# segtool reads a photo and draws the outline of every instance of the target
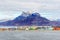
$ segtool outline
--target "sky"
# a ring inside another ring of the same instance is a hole
[[[40,13],[41,16],[46,18],[50,20],[55,20],[60,19],[60,0],[0,0],[0,20],[12,20],[16,17],[20,15],[22,11],[27,11],[36,12]]]

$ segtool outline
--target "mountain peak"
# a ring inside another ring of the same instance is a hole
[[[26,17],[30,15],[34,15],[39,16],[41,15],[37,12],[32,13],[34,12],[28,12],[30,11],[25,12],[23,11],[21,15],[22,16]]]
[[[36,12],[34,13],[31,14],[33,15],[40,16],[40,14]]]
[[[22,12],[21,16],[27,17],[28,16],[32,13],[28,12]]]

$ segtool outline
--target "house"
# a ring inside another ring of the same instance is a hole
[[[60,26],[53,26],[53,29],[56,30],[60,30]]]

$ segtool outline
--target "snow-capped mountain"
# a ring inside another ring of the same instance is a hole
[[[21,15],[17,17],[13,20],[2,22],[1,21],[0,25],[9,26],[26,26],[26,25],[30,26],[34,25],[39,26],[44,26],[45,25],[46,26],[47,24],[48,26],[50,22],[51,21],[46,18],[42,17],[41,17],[39,13],[35,12],[35,13],[24,12],[23,11]]]

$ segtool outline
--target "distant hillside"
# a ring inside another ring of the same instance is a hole
[[[52,26],[60,26],[60,21],[51,21],[50,24]]]

